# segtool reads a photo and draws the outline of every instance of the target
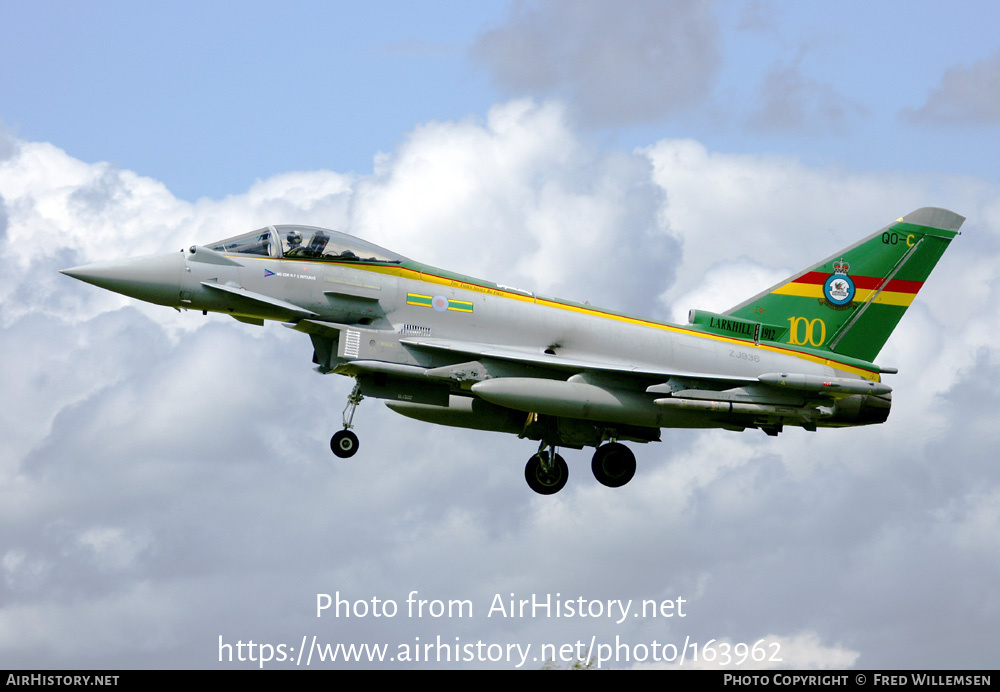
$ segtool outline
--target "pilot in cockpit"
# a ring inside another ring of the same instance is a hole
[[[307,256],[318,258],[322,256],[330,237],[327,233],[321,230],[317,230],[311,240],[307,252]]]
[[[290,253],[301,246],[302,240],[302,234],[297,230],[292,230],[287,233],[286,238],[288,248],[286,252]]]

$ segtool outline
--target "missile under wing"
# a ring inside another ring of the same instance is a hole
[[[590,467],[599,483],[616,488],[630,481],[636,470],[635,456],[624,442],[658,442],[662,427],[756,429],[777,436],[787,425],[810,429],[883,423],[890,414],[891,389],[881,377],[896,370],[874,364],[879,352],[965,219],[945,209],[921,208],[721,314],[692,309],[687,325],[663,323],[513,288],[427,266],[347,234],[310,226],[275,225],[173,254],[109,261],[63,270],[68,276],[142,300],[184,310],[224,313],[251,325],[273,320],[310,336],[317,372],[348,376],[357,380],[330,448],[339,457],[354,456],[360,443],[351,429],[355,410],[364,397],[385,399],[391,409],[411,418],[444,425],[510,433],[539,442],[525,469],[526,481],[534,491],[550,495],[565,486],[569,468],[557,448],[596,447]]]

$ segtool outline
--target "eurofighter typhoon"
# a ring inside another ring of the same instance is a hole
[[[691,309],[686,325],[669,324],[525,291],[427,266],[342,232],[297,225],[271,226],[177,253],[95,263],[62,271],[66,275],[127,296],[177,309],[219,312],[255,326],[272,319],[311,338],[317,372],[351,376],[356,382],[344,408],[342,428],[331,439],[332,452],[343,459],[357,453],[360,442],[351,429],[356,407],[366,397],[385,399],[392,410],[415,419],[444,425],[508,433],[539,442],[524,471],[533,491],[552,495],[565,486],[569,468],[557,449],[595,447],[591,470],[601,484],[617,488],[629,482],[637,469],[634,453],[622,442],[659,442],[661,428],[757,429],[774,436],[790,425],[808,430],[884,423],[890,413],[891,389],[880,376],[897,371],[873,362],[965,219],[943,208],[922,208],[722,313]]]

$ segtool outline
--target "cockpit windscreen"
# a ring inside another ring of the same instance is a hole
[[[273,241],[271,232],[269,228],[265,228],[207,245],[212,250],[223,253],[231,253],[248,254],[268,257],[273,255],[271,250]]]

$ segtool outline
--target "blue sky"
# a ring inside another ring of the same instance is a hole
[[[253,180],[284,171],[323,168],[370,171],[374,152],[391,149],[404,132],[420,121],[461,117],[484,110],[494,97],[485,80],[465,59],[469,45],[483,25],[502,16],[501,3],[308,2],[285,5],[254,1],[195,3],[9,3],[3,29],[3,121],[25,138],[54,141],[86,161],[106,160],[165,181],[181,197],[220,196],[245,189]]]
[[[1,121],[21,138],[54,142],[84,161],[107,161],[163,181],[181,198],[218,197],[244,190],[253,180],[292,170],[371,171],[375,152],[392,150],[407,131],[420,122],[482,116],[493,102],[524,93],[504,79],[500,58],[491,61],[474,50],[483,35],[519,13],[503,2],[299,2],[279,7],[269,2],[123,3],[6,3],[0,49]],[[997,57],[994,28],[1000,15],[994,3],[757,3],[732,0],[709,7],[714,26],[692,61],[664,67],[656,77],[668,82],[689,71],[704,90],[661,104],[644,115],[593,122],[580,112],[585,134],[604,146],[632,148],[666,137],[694,137],[713,149],[731,152],[779,151],[822,163],[888,170],[942,170],[957,174],[991,174],[991,147],[981,145],[991,130],[962,123],[943,128],[908,121],[902,113],[921,108],[947,69]],[[566,73],[548,85],[527,90],[542,98],[603,86]],[[595,28],[582,26],[575,32],[564,24],[546,40],[557,52],[575,36],[593,41]],[[670,5],[664,5],[663,21],[670,25]]]
[[[981,668],[995,666],[1000,604],[1000,467],[996,465],[1000,321],[1000,38],[1000,5],[985,2],[829,3],[551,0],[547,2],[210,3],[8,2],[0,4],[0,376],[8,404],[0,413],[0,660],[21,668],[254,668],[219,659],[219,639],[294,644],[312,633],[329,642],[403,644],[433,638],[539,645],[580,641],[777,643],[786,668]],[[259,327],[147,305],[73,281],[56,270],[103,259],[173,251],[275,223],[299,223],[345,230],[428,264],[561,297],[683,323],[690,308],[723,310],[921,206],[947,207],[969,219],[881,354],[878,362],[892,368],[893,408],[887,424],[862,429],[764,434],[665,430],[661,444],[635,445],[639,471],[628,486],[611,492],[589,477],[589,452],[565,451],[572,478],[560,495],[543,499],[524,488],[523,465],[536,447],[512,436],[420,424],[366,399],[354,419],[362,450],[347,464],[327,452],[352,383],[312,372],[310,341],[274,324]],[[688,601],[685,620],[487,619],[493,597],[509,595]],[[353,599],[470,599],[478,610],[472,619],[316,619],[316,594],[339,591]],[[462,662],[462,667],[515,667],[499,662]],[[663,666],[629,659],[611,667]]]

